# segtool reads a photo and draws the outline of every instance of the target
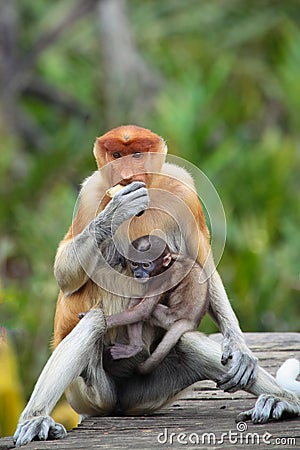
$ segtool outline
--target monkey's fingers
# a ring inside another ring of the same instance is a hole
[[[274,420],[278,420],[282,418],[283,416],[286,417],[295,417],[300,416],[300,406],[295,405],[285,400],[279,400],[273,409],[272,413],[272,417]]]
[[[48,437],[52,439],[57,439],[64,438],[67,434],[65,428],[60,424],[55,422],[52,417],[48,416],[39,416],[32,419],[19,423],[16,431],[13,438],[15,443],[16,447],[19,447],[27,444],[35,439],[42,440],[46,440]]]
[[[241,422],[246,422],[251,420],[252,418],[252,414],[254,410],[254,408],[251,409],[243,412],[242,412],[238,414],[235,420],[236,423]]]
[[[237,371],[236,368],[237,367],[233,367],[218,381],[217,385],[218,387],[226,392],[234,392],[240,389],[240,385],[241,381],[244,377],[245,371],[243,367],[239,367]]]
[[[278,420],[284,417],[295,417],[300,415],[300,405],[293,404],[286,400],[282,399],[278,397],[267,394],[260,395],[255,404],[254,408],[247,411],[243,412],[238,415],[236,420],[237,422],[250,420],[254,423],[260,423],[258,424],[266,423],[269,419]]]
[[[252,385],[255,380],[256,376],[256,372],[254,368],[246,368],[242,365],[236,373],[229,371],[226,377],[223,378],[217,385],[226,392],[235,392],[242,389],[243,390],[248,389]]]
[[[271,417],[272,419],[272,412],[278,401],[278,399],[274,397],[267,395],[262,395],[264,396],[260,396],[256,402],[255,406],[253,410],[251,418],[253,423],[266,423]]]
[[[227,392],[234,392],[240,389],[246,389],[250,387],[256,379],[257,369],[257,364],[255,359],[254,361],[250,354],[239,354],[233,355],[232,366],[229,370],[217,383],[218,387],[222,389]]]
[[[125,187],[114,196],[112,200],[107,206],[108,209],[111,208],[111,213],[113,214],[111,227],[113,232],[121,224],[139,213],[146,210],[149,206],[150,199],[148,191],[144,183],[140,182],[134,182]],[[100,215],[104,213],[102,212]]]
[[[144,188],[145,188],[145,184],[146,183],[137,181],[129,184],[124,187],[116,193],[115,193],[114,197],[118,197],[122,196],[127,195],[139,189]]]
[[[228,361],[232,359],[232,354],[230,349],[228,349],[224,351],[222,355],[221,361],[222,365],[226,365],[228,362]]]

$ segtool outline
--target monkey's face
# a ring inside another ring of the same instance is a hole
[[[146,167],[147,154],[136,150],[130,151],[126,151],[118,150],[120,151],[107,152],[107,162],[109,163],[110,171],[110,182],[113,187],[116,184],[126,185],[135,181],[139,181],[144,182],[146,186],[149,185],[149,176],[147,172]]]
[[[164,240],[157,236],[153,235],[146,235],[140,237],[133,241],[128,253],[128,264],[133,274],[134,278],[138,279],[143,282],[147,281],[151,277],[155,277],[168,269],[172,262],[172,257],[169,248]]]
[[[99,170],[107,167],[103,174],[108,183],[112,186],[117,184],[126,185],[134,181],[141,181],[145,183],[147,188],[151,185],[152,173],[160,173],[165,157],[167,151],[167,147],[163,139],[149,130],[134,126],[129,125],[119,127],[96,139],[94,152]]]
[[[153,272],[155,268],[155,264],[154,263],[150,261],[140,262],[136,262],[130,261],[130,267],[134,277],[135,278],[142,282],[146,282],[149,279]]]

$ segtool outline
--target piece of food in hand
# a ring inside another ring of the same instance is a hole
[[[116,185],[106,191],[106,195],[110,197],[111,198],[113,198],[115,194],[117,194],[120,190],[124,188],[125,187],[119,184]]]

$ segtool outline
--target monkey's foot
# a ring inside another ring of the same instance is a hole
[[[55,422],[52,417],[48,416],[38,416],[33,418],[19,423],[13,438],[16,448],[27,444],[35,439],[42,440],[49,440],[60,439],[66,437],[67,433],[65,428],[60,424]]]
[[[143,350],[143,346],[141,345],[130,345],[117,343],[109,349],[112,357],[114,360],[126,358],[130,358],[130,357],[134,356]]]
[[[265,423],[271,419],[278,420],[283,418],[294,417],[300,416],[300,408],[299,404],[294,404],[291,402],[278,397],[267,394],[261,394],[257,400],[254,407],[250,410],[243,412],[238,415],[236,420],[237,422],[244,421],[250,421],[250,420],[254,423]]]

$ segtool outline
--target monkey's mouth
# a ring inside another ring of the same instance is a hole
[[[142,284],[144,284],[148,282],[149,280],[149,278],[135,278],[136,281]]]
[[[133,182],[144,182],[148,179],[148,175],[146,171],[140,170],[141,171],[137,170],[139,171],[134,171],[126,176],[120,174],[120,178],[118,182],[121,184],[127,185],[132,183]]]
[[[129,180],[123,179],[124,180],[120,180],[119,184],[124,187],[129,185],[134,182],[140,182],[145,183],[145,180],[143,179],[133,178]]]

